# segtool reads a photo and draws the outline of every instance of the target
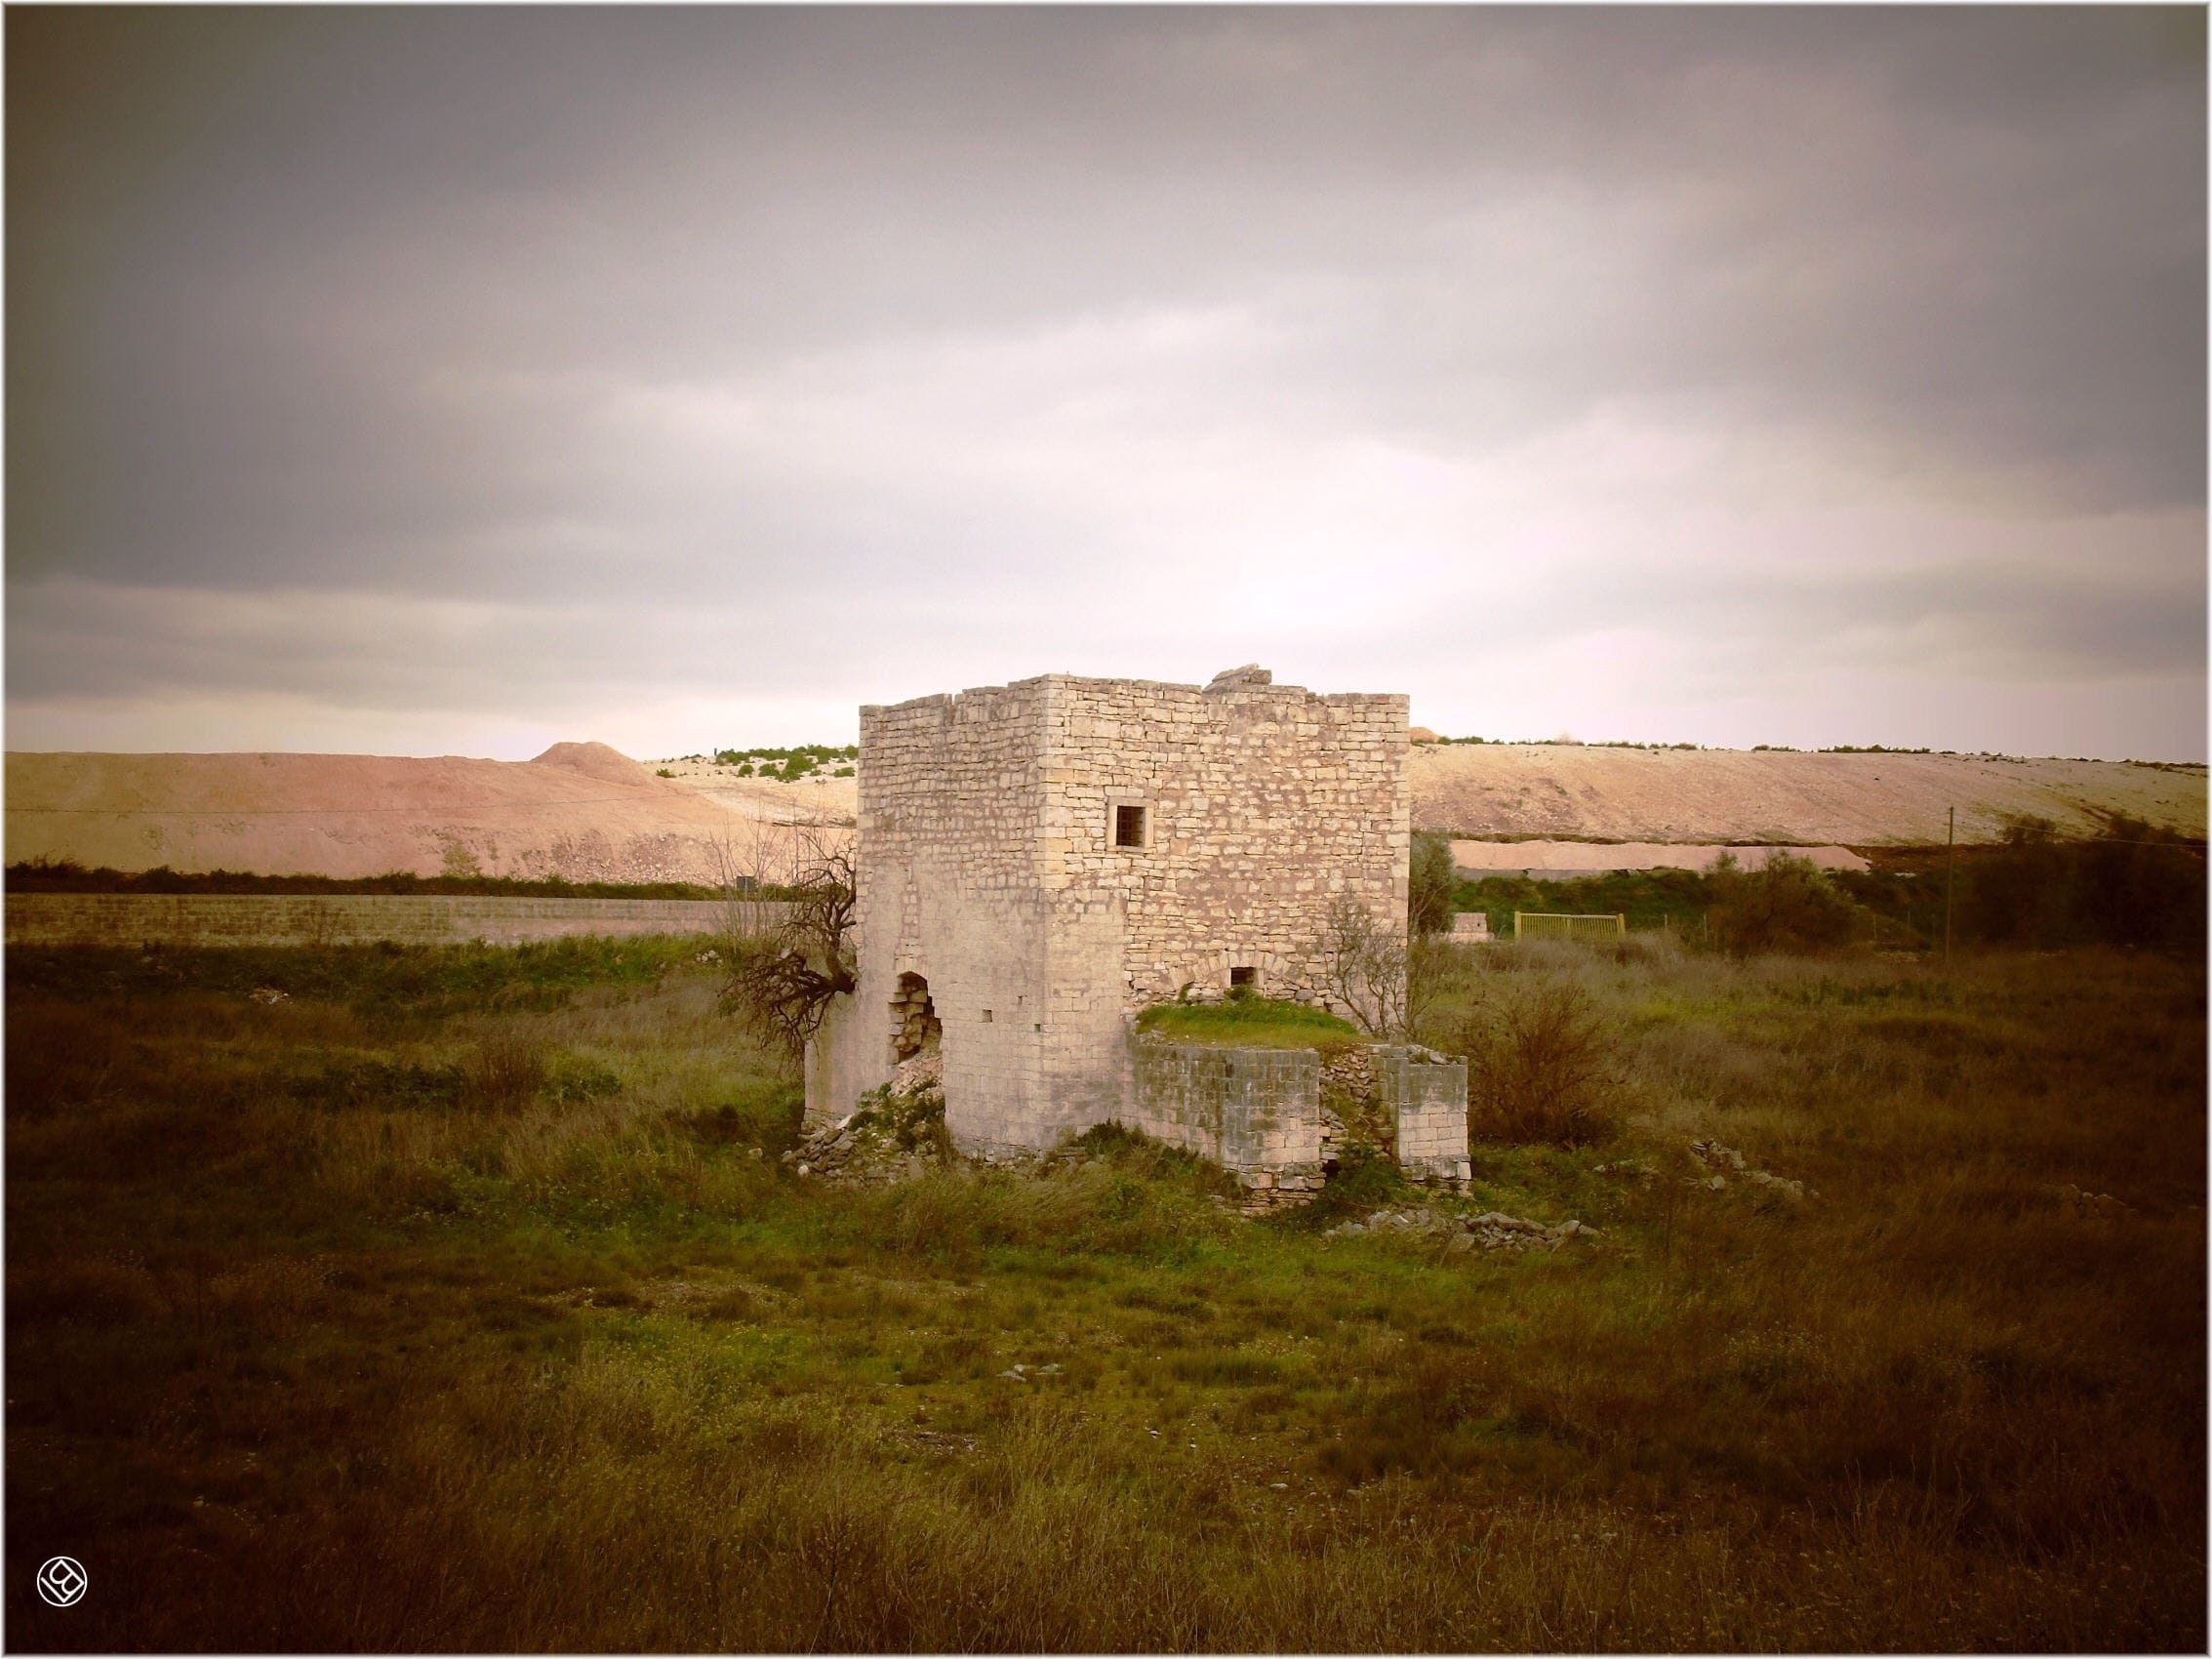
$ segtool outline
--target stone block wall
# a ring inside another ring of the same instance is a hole
[[[1318,1186],[1322,1159],[1322,1126],[1319,1101],[1320,1062],[1314,1051],[1179,1044],[1140,1037],[1131,1044],[1135,1079],[1133,1124],[1158,1139],[1215,1160],[1261,1189]]]
[[[1259,993],[1312,1000],[1324,991],[1322,944],[1329,909],[1341,896],[1362,905],[1387,929],[1403,930],[1411,827],[1404,696],[1316,695],[1295,686],[1274,686],[1261,669],[1222,675],[1208,688],[1129,681],[1058,678],[1048,708],[1043,881],[1066,902],[1115,911],[1123,918],[1111,970],[1122,1004],[1131,1010],[1173,995],[1186,984],[1226,991],[1232,968],[1251,967]],[[1113,845],[1113,809],[1126,804],[1146,810],[1146,844],[1138,849]],[[1108,964],[1085,964],[1105,980]]]
[[[1244,968],[1261,994],[1320,999],[1328,910],[1341,898],[1364,906],[1385,929],[1403,929],[1410,838],[1405,697],[1313,694],[1246,668],[1200,687],[1055,675],[861,711],[856,918],[860,987],[827,1020],[809,1064],[809,1113],[834,1114],[889,1076],[893,995],[904,973],[926,981],[943,1032],[947,1125],[957,1143],[983,1150],[1045,1146],[1091,1124],[1134,1115],[1130,1016],[1188,985],[1219,992]],[[1142,844],[1116,845],[1115,810],[1143,809]]]
[[[862,1094],[888,1081],[900,1040],[910,1039],[916,980],[926,991],[938,1028],[949,1130],[963,1149],[985,1151],[1051,1145],[1063,1128],[1045,1089],[1050,1009],[1046,947],[1050,916],[1040,880],[1045,683],[1027,682],[861,709],[861,752],[855,851],[857,989],[833,1007],[808,1057],[808,1115],[813,1120],[844,1113]]]
[[[1395,1149],[1399,1164],[1417,1177],[1465,1181],[1470,1174],[1468,1122],[1468,1073],[1466,1061],[1445,1060],[1425,1049],[1404,1045],[1381,1045],[1372,1050],[1380,1100],[1395,1123]]]

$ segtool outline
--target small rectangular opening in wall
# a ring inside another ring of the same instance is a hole
[[[991,1009],[986,1008],[982,1011],[982,1017],[983,1023],[993,1023],[994,1016]]]
[[[1143,848],[1146,844],[1146,808],[1141,805],[1119,804],[1114,807],[1114,846],[1121,848]]]
[[[1252,966],[1234,966],[1230,968],[1229,981],[1231,988],[1256,986],[1256,968]]]

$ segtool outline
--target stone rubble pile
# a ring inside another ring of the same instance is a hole
[[[1323,1237],[1351,1237],[1396,1233],[1426,1234],[1443,1236],[1447,1254],[1464,1254],[1473,1249],[1521,1251],[1540,1247],[1554,1251],[1572,1237],[1598,1237],[1599,1230],[1572,1219],[1551,1227],[1493,1210],[1472,1218],[1424,1209],[1376,1211],[1363,1221],[1348,1222],[1327,1231]]]
[[[894,1099],[905,1099],[942,1088],[943,1061],[941,1049],[932,1048],[913,1055],[894,1068],[886,1089]]]
[[[797,1146],[781,1156],[802,1179],[817,1179],[832,1185],[881,1185],[913,1178],[947,1161],[948,1145],[943,1133],[942,1059],[939,1050],[931,1049],[900,1064],[886,1087],[870,1096],[851,1114],[805,1134]]]
[[[1713,1191],[1725,1190],[1730,1174],[1783,1194],[1794,1201],[1802,1201],[1807,1195],[1807,1190],[1802,1182],[1750,1166],[1742,1153],[1713,1139],[1690,1142],[1690,1152],[1705,1167],[1715,1172],[1699,1183]]]

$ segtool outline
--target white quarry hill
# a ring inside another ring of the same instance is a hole
[[[69,859],[90,866],[365,876],[396,870],[428,875],[459,870],[587,880],[710,880],[732,859],[744,870],[788,863],[796,825],[841,840],[858,811],[857,780],[827,776],[781,784],[697,761],[635,762],[601,744],[560,743],[530,762],[288,753],[169,754],[9,753],[6,764],[6,860]],[[2206,833],[2206,770],[2200,766],[1930,755],[1622,749],[1552,745],[1418,746],[1410,757],[1415,825],[1468,840],[1737,843],[1862,847],[1941,843],[1947,807],[1956,804],[1961,841],[1992,840],[2018,816],[2047,817],[2069,832],[2094,832],[2104,812],[2122,812],[2198,838]],[[1513,855],[1514,865],[1545,862],[1533,848]]]
[[[595,743],[562,743],[530,761],[259,752],[197,754],[9,753],[6,763],[6,855],[8,862],[67,859],[91,867],[365,876],[398,870],[422,875],[468,873],[612,881],[712,880],[731,862],[745,870],[785,861],[787,836],[771,805],[743,813]]]
[[[2008,823],[2023,817],[2044,817],[2068,833],[2095,833],[2105,813],[2119,812],[2196,838],[2206,833],[2206,769],[2202,766],[1931,754],[1609,749],[1567,745],[1416,745],[1410,757],[1415,825],[1468,839],[1556,839],[1674,843],[1726,842],[1859,847],[1941,844],[1945,839],[1947,808],[1956,806],[1959,840],[1970,843],[2000,839]]]
[[[741,778],[735,769],[697,759],[676,758],[645,762],[652,770],[669,772],[675,781],[721,806],[744,816],[776,822],[800,821],[849,827],[858,814],[858,779],[824,772],[789,783],[757,777]]]

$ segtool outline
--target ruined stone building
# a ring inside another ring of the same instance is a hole
[[[1148,1003],[1246,987],[1267,996],[1325,1001],[1329,910],[1347,899],[1403,937],[1410,844],[1405,696],[1311,693],[1246,667],[1200,687],[1053,675],[861,710],[856,882],[858,990],[834,1003],[807,1060],[810,1118],[841,1114],[926,1046],[940,1049],[946,1127],[963,1151],[1040,1150],[1096,1123],[1120,1120],[1247,1170],[1253,1185],[1297,1184],[1323,1156],[1317,1058],[1312,1051],[1187,1050],[1136,1040],[1133,1017]],[[1407,1122],[1403,1153],[1440,1163],[1465,1155],[1465,1070],[1406,1062],[1421,1050],[1385,1050],[1374,1067],[1458,1123]]]

